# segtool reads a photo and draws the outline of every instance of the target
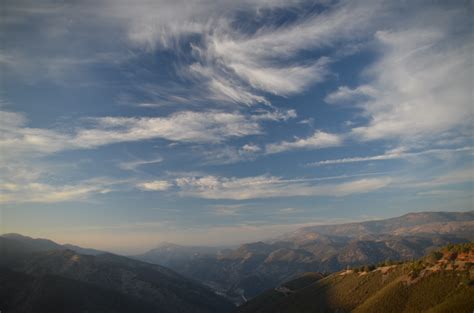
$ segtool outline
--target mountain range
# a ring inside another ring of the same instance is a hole
[[[355,298],[366,303],[379,303],[379,297],[403,297],[412,292],[410,284],[392,289],[390,282],[405,281],[414,260],[442,246],[469,242],[474,239],[474,212],[434,212],[412,213],[392,219],[333,225],[318,225],[302,228],[266,241],[246,243],[234,248],[221,248],[201,246],[191,247],[165,243],[143,254],[128,257],[67,244],[63,245],[47,239],[36,239],[16,234],[0,235],[0,310],[7,312],[141,312],[186,313],[275,312],[275,304],[281,312],[311,312],[314,305],[308,293],[315,288],[321,295],[318,306],[328,305],[326,312],[360,311],[368,305],[357,302],[325,302],[332,298],[326,294],[346,296],[363,290],[364,294]],[[457,286],[465,281],[465,272],[443,272],[428,276],[436,287],[444,280]],[[355,272],[354,268],[378,263],[398,264],[390,275],[377,271]],[[453,301],[447,293],[435,298],[441,301],[437,305]],[[464,299],[467,291],[472,292],[472,285],[470,289],[459,289],[455,296]],[[308,305],[294,311],[295,301]],[[372,288],[358,287],[366,283]],[[385,290],[382,296],[378,291]]]
[[[420,260],[394,263],[386,262],[377,266],[367,266],[345,270],[325,276],[318,273],[307,273],[297,278],[265,292],[237,308],[236,313],[312,313],[316,312],[393,313],[414,312],[437,313],[471,313],[474,308],[474,270],[472,266],[474,259],[474,244],[469,243],[460,245],[450,245],[438,251],[434,251]]]
[[[109,253],[100,253],[96,250],[85,249],[78,247],[73,247],[82,252],[90,252],[91,254],[79,253],[49,240],[31,238],[14,234],[8,234],[0,237],[0,310],[7,312],[154,312],[175,313],[179,312],[200,313],[223,313],[232,311],[234,305],[208,288],[171,270],[164,267]]]
[[[141,260],[169,267],[181,274],[199,281],[214,289],[218,293],[224,295],[236,304],[240,304],[273,287],[307,272],[319,272],[328,273],[338,271],[349,266],[378,263],[387,260],[407,260],[419,258],[432,249],[451,243],[462,243],[474,239],[474,211],[468,212],[433,212],[411,213],[398,217],[382,220],[333,225],[320,225],[302,228],[295,231],[264,242],[246,243],[235,249],[216,250],[208,247],[189,247],[167,244],[133,257]]]

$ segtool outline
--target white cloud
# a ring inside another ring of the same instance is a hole
[[[251,105],[255,103],[262,103],[268,105],[270,104],[265,97],[256,94],[252,92],[237,80],[219,74],[199,64],[195,63],[191,65],[187,71],[189,75],[195,77],[196,81],[202,82],[203,76],[207,81],[207,87],[209,91],[208,97],[216,101],[228,101],[247,105]]]
[[[300,149],[316,149],[330,147],[340,146],[343,141],[341,135],[332,134],[320,131],[316,131],[312,136],[305,138],[300,138],[293,141],[284,141],[277,143],[267,144],[265,148],[265,153],[270,154],[279,153],[284,151]]]
[[[225,216],[236,216],[241,214],[239,212],[248,208],[248,204],[233,204],[231,205],[227,204],[225,205],[215,205],[209,206],[213,209],[213,213],[216,215]]]
[[[121,169],[128,170],[134,170],[143,165],[146,165],[159,163],[163,161],[163,158],[159,157],[160,158],[157,158],[149,160],[140,160],[124,162],[120,162],[118,165]]]
[[[163,138],[171,141],[190,142],[220,142],[232,137],[241,137],[261,133],[259,124],[250,120],[242,114],[238,113],[214,112],[194,112],[186,111],[175,113],[167,117],[141,118],[120,118],[110,117],[97,119],[98,124],[98,128],[89,130],[87,129],[79,131],[72,142],[77,146],[87,148],[117,142],[135,141],[144,140],[155,138]]]
[[[351,41],[363,36],[362,30],[367,28],[380,6],[378,2],[362,3],[343,2],[333,5],[328,3],[320,4],[326,8],[322,12],[309,14],[299,20],[279,26],[270,23],[259,26],[255,31],[249,32],[234,24],[240,12],[244,11],[257,16],[264,16],[281,7],[293,7],[298,11],[301,1],[248,1],[242,2],[226,1],[211,2],[199,1],[191,3],[160,1],[155,3],[139,2],[132,8],[122,3],[108,2],[108,11],[127,22],[129,40],[135,45],[148,51],[158,49],[171,49],[181,51],[180,43],[194,36],[199,36],[202,40],[193,41],[191,45],[193,52],[194,62],[180,64],[180,74],[193,79],[197,84],[204,85],[209,91],[207,97],[215,100],[232,102],[249,105],[256,103],[270,104],[265,94],[286,96],[304,91],[308,87],[325,79],[329,71],[328,66],[331,60],[328,56],[310,57],[304,60],[294,61],[301,51],[317,48],[327,47],[345,40]]]
[[[300,210],[295,208],[289,207],[291,208],[285,208],[278,210],[278,212],[276,213],[284,215],[293,214],[299,212]]]
[[[258,110],[258,114],[253,115],[250,117],[254,120],[259,121],[286,121],[297,117],[297,113],[294,109],[288,110],[284,110],[286,111],[276,109],[271,111],[265,110]]]
[[[428,187],[448,185],[467,183],[471,183],[474,182],[474,169],[471,167],[468,168],[456,169],[441,175],[437,177],[433,177],[428,180],[425,180],[411,183],[410,186],[417,187]]]
[[[306,66],[291,66],[279,68],[260,68],[253,66],[249,66],[241,64],[231,64],[230,66],[235,72],[239,76],[248,82],[253,88],[274,94],[284,96],[300,92],[305,89],[308,85],[323,81],[328,72],[327,66],[329,62],[329,58],[321,58],[313,64]]]
[[[418,192],[417,195],[422,196],[438,196],[442,197],[449,196],[455,196],[459,197],[464,195],[466,194],[459,190],[441,189],[436,189],[438,190],[433,190]]]
[[[113,191],[116,185],[121,184],[121,181],[114,181],[106,179],[93,179],[71,184],[54,185],[52,184],[31,181],[22,183],[18,182],[4,183],[0,185],[0,203],[23,203],[27,202],[38,203],[51,203],[71,201],[79,201],[84,200],[95,194],[104,194]]]
[[[194,151],[203,158],[205,164],[219,165],[236,163],[244,161],[254,160],[257,155],[248,151],[231,146],[223,145],[218,146],[214,147],[203,146],[195,147]]]
[[[231,178],[213,176],[193,177],[184,177],[176,179],[176,185],[182,189],[181,194],[184,196],[189,196],[210,199],[225,199],[242,200],[258,198],[288,197],[299,196],[346,196],[352,194],[365,193],[377,190],[385,187],[390,184],[391,179],[387,177],[379,178],[368,178],[356,180],[335,184],[314,184],[315,179],[303,179],[285,180],[278,177],[264,175],[260,176],[240,178],[231,177]]]
[[[167,190],[173,186],[170,182],[163,180],[157,180],[153,181],[145,182],[137,184],[137,187],[144,190],[149,191],[163,191]]]
[[[430,9],[416,19],[429,22],[421,26],[417,23],[410,23],[401,29],[378,31],[375,36],[381,55],[378,61],[367,70],[367,75],[370,79],[369,83],[354,89],[342,87],[335,93],[328,96],[328,101],[347,100],[352,97],[354,102],[358,102],[369,120],[367,125],[353,128],[352,134],[362,140],[371,140],[387,138],[396,138],[406,141],[416,141],[422,137],[426,139],[454,129],[463,129],[469,126],[473,119],[472,102],[472,74],[474,70],[472,60],[473,43],[470,32],[464,33],[456,29],[457,20],[461,21],[467,17],[460,9],[440,12],[438,8],[434,14]],[[361,93],[370,99],[360,100]]]
[[[252,144],[245,144],[240,150],[246,153],[256,153],[261,151],[261,149],[258,145]]]
[[[165,117],[107,117],[92,119],[93,126],[88,128],[80,128],[74,132],[27,127],[25,117],[19,113],[0,111],[0,117],[2,122],[0,126],[0,148],[2,152],[2,160],[20,155],[24,157],[31,156],[35,154],[49,154],[68,149],[90,149],[105,145],[122,142],[140,141],[159,138],[177,142],[202,143],[219,143],[229,139],[254,135],[262,133],[260,122],[265,120],[272,121],[290,118],[294,113],[264,113],[251,116],[247,116],[238,112],[225,112],[213,111],[203,112],[181,111]]]
[[[31,153],[53,153],[62,150],[65,143],[69,139],[68,135],[58,132],[52,130],[26,127],[26,118],[21,114],[13,112],[0,111],[0,152],[1,150],[0,159],[3,160],[8,159],[12,156],[16,156],[20,155],[27,156]]]
[[[339,87],[337,91],[330,93],[325,99],[326,102],[332,104],[350,102],[357,103],[364,99],[363,97],[372,97],[376,96],[376,90],[370,86],[366,85],[362,85],[354,89],[351,89],[346,86]]]
[[[236,32],[228,23],[217,23],[212,31],[205,36],[205,45],[194,48],[197,56],[201,59],[199,71],[193,70],[209,80],[209,87],[213,93],[225,95],[232,101],[249,104],[268,101],[259,94],[269,93],[281,96],[286,96],[304,91],[308,86],[323,81],[328,73],[329,57],[322,57],[298,63],[287,61],[303,50],[330,45],[335,41],[339,40],[343,37],[350,38],[361,29],[365,27],[368,21],[376,9],[376,6],[342,5],[293,24],[277,27],[263,27],[251,35]],[[234,96],[236,93],[244,95],[241,99]],[[215,88],[218,82],[220,88]]]
[[[442,155],[447,153],[452,154],[452,153],[467,152],[473,151],[473,147],[461,147],[463,148],[443,149],[432,149],[421,151],[413,152],[401,150],[400,151],[392,150],[380,155],[369,156],[363,157],[351,157],[347,158],[326,160],[310,163],[309,162],[308,166],[317,166],[352,163],[359,162],[379,161],[388,160],[409,158],[421,156],[426,155]]]
[[[259,145],[253,144],[246,144],[239,148],[233,146],[225,145],[219,145],[214,147],[204,146],[195,146],[193,150],[197,152],[197,154],[203,158],[205,164],[221,165],[226,164],[231,164],[240,162],[245,161],[250,161],[254,160],[261,155],[262,149]]]

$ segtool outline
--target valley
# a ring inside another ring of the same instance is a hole
[[[294,312],[378,312],[377,307],[386,302],[403,300],[403,307],[411,308],[406,312],[420,312],[429,307],[432,312],[443,312],[444,307],[469,307],[472,293],[474,250],[471,242],[474,238],[474,212],[434,212],[412,213],[392,219],[335,225],[320,225],[302,228],[269,240],[243,244],[236,248],[219,248],[202,246],[190,247],[164,243],[144,254],[128,257],[97,250],[14,234],[0,235],[0,307],[7,312],[23,313],[30,312],[133,312],[196,313],[249,313]],[[425,288],[436,288],[435,302],[423,302],[416,307],[417,297],[435,292]]]
[[[243,244],[235,249],[223,249],[218,251],[204,247],[187,247],[175,245],[165,245],[134,257],[141,260],[169,267],[183,275],[202,282],[238,305],[268,289],[307,272],[331,273],[349,267],[367,264],[374,264],[389,260],[407,260],[420,258],[432,249],[452,243],[462,243],[474,239],[474,212],[435,212],[413,213],[399,217],[384,220],[334,225],[321,225],[303,228],[268,241]]]

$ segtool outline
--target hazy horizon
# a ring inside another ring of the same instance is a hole
[[[378,217],[357,219],[339,219],[323,220],[298,224],[272,225],[271,230],[266,227],[262,229],[249,225],[240,229],[230,229],[232,235],[238,238],[233,241],[221,241],[219,238],[214,241],[206,241],[209,237],[209,229],[204,229],[199,231],[193,230],[187,230],[187,234],[182,235],[180,239],[172,241],[166,238],[180,238],[176,234],[169,236],[156,236],[156,234],[143,234],[137,237],[132,235],[130,238],[127,234],[116,234],[116,237],[111,240],[97,239],[96,235],[89,236],[84,236],[84,230],[78,234],[72,234],[68,237],[47,237],[40,234],[36,234],[18,233],[18,234],[35,238],[48,239],[60,244],[71,244],[79,246],[83,248],[91,248],[124,255],[131,255],[144,253],[164,243],[169,243],[184,246],[202,246],[228,248],[234,248],[242,244],[268,240],[276,238],[304,227],[320,225],[340,225],[349,223],[353,223],[386,219],[401,216],[389,216],[382,218]],[[222,229],[210,231],[215,235],[225,235],[229,236],[228,230]],[[410,212],[404,213],[448,212],[450,211],[420,211],[418,212]],[[469,212],[473,210],[459,210],[454,212]],[[194,237],[193,241],[187,241],[189,237]],[[15,233],[13,232],[7,232],[2,234]]]
[[[125,254],[142,252],[164,241],[188,245],[227,245],[267,239],[306,225],[382,219],[419,211],[466,211],[474,209],[473,106],[473,7],[470,1],[439,2],[433,1],[246,1],[135,1],[58,1],[3,0],[0,24],[0,233],[16,233]]]

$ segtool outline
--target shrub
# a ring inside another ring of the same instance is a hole
[[[470,270],[472,266],[472,262],[466,262],[465,264],[465,268],[468,270]]]
[[[434,251],[430,253],[427,258],[428,262],[433,263],[435,263],[443,257],[443,253],[442,253],[439,251]]]

